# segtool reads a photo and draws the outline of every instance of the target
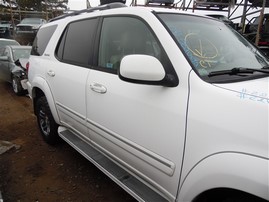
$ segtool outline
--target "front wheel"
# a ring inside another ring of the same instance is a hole
[[[60,138],[59,138],[57,130],[58,130],[58,125],[55,121],[50,110],[47,100],[45,96],[39,97],[36,103],[36,113],[38,124],[41,134],[43,138],[48,144],[53,145],[57,144],[59,142]]]

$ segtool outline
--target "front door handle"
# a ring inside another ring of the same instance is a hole
[[[49,76],[54,77],[55,76],[55,72],[53,70],[49,70],[47,73]]]
[[[93,90],[95,92],[103,94],[107,92],[107,88],[101,84],[97,83],[91,83],[90,86],[91,90]]]

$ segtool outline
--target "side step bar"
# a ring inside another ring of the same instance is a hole
[[[96,166],[103,172],[120,186],[137,200],[140,201],[150,202],[150,201],[154,202],[158,202],[167,201],[167,200],[141,182],[129,173],[127,172],[115,163],[98,151],[77,136],[72,132],[64,127],[60,126],[58,130],[59,136],[85,157]]]

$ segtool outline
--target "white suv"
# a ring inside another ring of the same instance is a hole
[[[269,159],[268,148],[269,122],[269,60],[255,47],[234,30],[219,20],[169,9],[137,7],[127,7],[118,3],[114,3],[58,17],[45,25],[40,29],[34,42],[28,66],[29,70],[28,90],[33,101],[34,110],[41,133],[47,143],[56,144],[61,137],[135,198],[140,201],[176,201],[180,202],[195,201],[217,202],[222,201],[269,201],[268,185]]]

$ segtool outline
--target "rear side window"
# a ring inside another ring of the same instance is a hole
[[[35,55],[39,56],[43,54],[45,50],[50,39],[57,27],[57,25],[52,25],[52,26],[41,28],[40,29],[37,34],[34,41],[32,46],[31,55]]]
[[[67,63],[79,65],[84,66],[86,66],[92,63],[92,55],[94,39],[97,23],[97,18],[93,19],[88,19],[80,21],[73,22],[68,25],[60,40],[56,50],[56,57],[60,60]]]

